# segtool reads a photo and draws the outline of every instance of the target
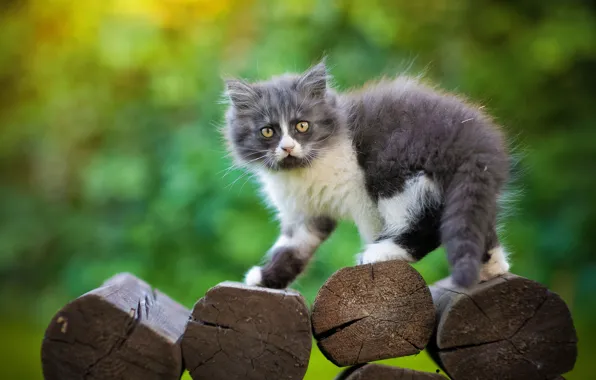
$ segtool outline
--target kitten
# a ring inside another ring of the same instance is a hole
[[[358,265],[390,260],[417,261],[443,243],[446,250],[454,282],[465,287],[508,271],[509,265],[496,233],[497,199],[508,178],[509,159],[504,139],[497,125],[478,108],[453,95],[437,92],[412,78],[402,77],[392,80],[382,80],[355,91],[340,93],[330,88],[326,66],[321,62],[300,75],[286,74],[256,84],[234,79],[226,80],[227,94],[230,101],[224,131],[230,149],[237,162],[257,174],[269,202],[277,209],[281,227],[281,235],[267,254],[269,262],[262,267],[253,267],[244,277],[247,284],[275,288],[285,288],[302,272],[317,248],[335,229],[337,220],[349,219],[354,221],[367,247],[358,257]]]

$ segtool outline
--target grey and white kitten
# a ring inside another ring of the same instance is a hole
[[[229,104],[224,131],[231,151],[238,162],[257,174],[269,202],[277,209],[281,227],[280,236],[268,253],[268,261],[263,267],[253,267],[245,276],[246,284],[277,288],[287,287],[304,269],[317,248],[335,229],[337,220],[353,219],[366,246],[358,258],[359,264],[393,260],[417,261],[442,244],[446,249],[454,283],[466,287],[509,271],[507,257],[498,240],[496,231],[497,199],[508,179],[509,159],[504,139],[497,125],[478,108],[453,95],[438,92],[408,77],[380,81],[355,91],[340,93],[330,88],[326,66],[321,62],[302,74],[287,74],[254,84],[232,78],[226,81]]]

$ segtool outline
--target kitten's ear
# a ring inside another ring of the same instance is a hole
[[[242,80],[233,78],[228,78],[224,80],[226,87],[226,94],[231,102],[236,108],[241,109],[246,109],[251,108],[258,99],[260,95],[257,89],[248,83]]]
[[[321,62],[310,68],[298,79],[297,84],[298,90],[316,98],[321,98],[325,96],[327,89],[327,82],[328,78],[327,69],[323,60]]]

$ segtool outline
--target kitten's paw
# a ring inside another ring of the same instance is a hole
[[[480,281],[487,281],[508,272],[510,268],[510,266],[507,260],[507,254],[502,247],[497,247],[489,251],[490,259],[483,266],[480,273]]]
[[[393,260],[400,260],[410,262],[416,261],[407,253],[406,250],[389,240],[388,240],[368,245],[366,250],[362,254],[358,255],[357,261],[360,265]]]
[[[261,267],[257,266],[254,266],[247,272],[244,279],[244,283],[247,285],[252,286],[262,286],[262,271]]]
[[[366,251],[357,255],[357,259],[358,265],[372,264],[373,263],[389,261],[395,258],[386,252],[379,252],[372,250],[367,249]]]
[[[356,265],[361,265],[365,264],[363,262],[363,253],[358,253],[360,254],[357,254],[355,259],[356,263]]]

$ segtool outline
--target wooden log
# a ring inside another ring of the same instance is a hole
[[[456,288],[449,278],[436,283],[431,289],[438,316],[437,332],[428,348],[431,355],[450,377],[456,380],[479,379],[519,379],[536,380],[552,379],[571,370],[577,358],[577,336],[569,310],[561,298],[538,283],[512,274],[506,274],[468,289]]]
[[[185,364],[193,379],[219,380],[252,379],[302,379],[306,371],[310,356],[312,341],[309,313],[305,300],[299,293],[289,290],[278,290],[247,286],[239,283],[225,282],[211,289],[196,303],[182,340],[182,350]]]
[[[179,379],[183,369],[181,351],[178,341],[184,330],[190,311],[160,292],[152,289],[149,285],[130,274],[122,273],[111,278],[100,287],[85,294],[66,305],[54,316],[45,333],[42,344],[42,360],[43,374],[46,380],[81,379],[124,379],[128,380],[155,379]]]
[[[340,373],[334,380],[446,380],[445,377],[437,373],[424,372],[378,364],[366,364],[348,368]]]
[[[343,268],[331,276],[320,290],[314,302],[312,313],[312,323],[315,338],[322,353],[332,362],[338,366],[346,366],[360,364],[390,358],[417,354],[423,349],[431,337],[435,321],[435,312],[430,292],[423,279],[418,272],[407,263],[399,261],[386,262]]]

